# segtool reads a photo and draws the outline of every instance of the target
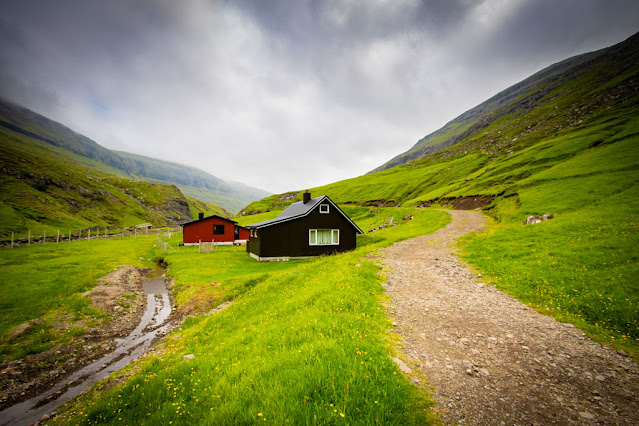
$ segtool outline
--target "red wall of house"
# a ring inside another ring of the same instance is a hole
[[[214,241],[217,242],[234,242],[235,223],[215,217],[211,217],[194,223],[184,225],[183,228],[184,235],[183,240],[185,244],[191,243],[208,242]],[[224,234],[219,234],[213,235],[213,225],[224,225]]]
[[[248,229],[241,227],[239,229],[239,240],[249,240],[250,235],[250,231]]]

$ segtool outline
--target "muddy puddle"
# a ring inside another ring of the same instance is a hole
[[[169,325],[168,320],[172,309],[162,270],[154,270],[145,277],[143,284],[144,292],[147,298],[146,309],[139,324],[126,338],[116,339],[117,345],[116,349],[90,364],[75,372],[45,392],[35,397],[10,407],[0,412],[0,425],[31,425],[42,419],[44,415],[48,415],[67,402],[75,398],[88,389],[95,383],[103,379],[113,372],[117,371],[145,353],[156,337],[164,332]]]

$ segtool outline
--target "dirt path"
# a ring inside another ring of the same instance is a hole
[[[447,227],[432,234],[405,241],[382,250],[382,258],[388,272],[387,292],[392,300],[389,310],[403,339],[403,352],[410,357],[407,361],[408,367],[425,371],[441,416],[447,424],[639,424],[639,366],[624,354],[593,342],[574,327],[538,313],[486,283],[456,257],[454,245],[460,235],[481,230],[486,220],[480,213],[472,211],[450,211],[453,220]]]

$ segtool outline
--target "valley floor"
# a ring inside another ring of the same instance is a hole
[[[447,227],[432,234],[404,241],[381,250],[383,263],[387,269],[387,293],[392,299],[389,309],[403,340],[402,344],[408,366],[426,372],[441,418],[448,424],[585,424],[592,423],[619,424],[639,424],[639,366],[626,354],[595,343],[577,328],[541,314],[482,281],[487,280],[475,274],[457,258],[454,245],[459,237],[467,233],[480,231],[485,225],[485,216],[473,211],[450,211],[453,220]]]

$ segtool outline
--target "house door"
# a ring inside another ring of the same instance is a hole
[[[239,228],[236,224],[234,231],[234,238],[235,240],[239,240]]]

